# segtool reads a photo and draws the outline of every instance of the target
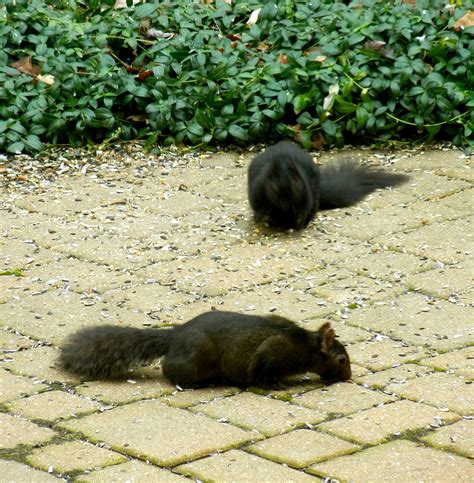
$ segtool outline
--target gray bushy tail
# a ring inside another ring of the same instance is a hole
[[[62,369],[75,374],[92,379],[111,378],[119,376],[135,365],[149,363],[165,354],[168,350],[171,329],[138,329],[105,325],[82,329],[71,336],[62,350],[59,359],[59,363]]]
[[[331,209],[351,206],[357,203],[369,194],[379,188],[392,187],[407,182],[410,177],[404,174],[391,173],[371,166],[363,165],[350,161],[345,160],[320,166],[320,209]]]

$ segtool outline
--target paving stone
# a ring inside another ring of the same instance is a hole
[[[61,218],[54,218],[39,214],[33,217],[29,215],[25,218],[31,223],[20,221],[11,228],[12,235],[21,239],[33,241],[37,245],[44,248],[48,248],[57,253],[57,259],[62,254],[75,257],[93,262],[106,264],[116,268],[125,269],[135,268],[149,264],[154,260],[145,248],[142,241],[126,236],[101,236],[104,230],[100,227],[90,226],[78,220],[77,217],[70,220]],[[34,232],[34,240],[30,238]]]
[[[4,413],[0,413],[0,449],[13,448],[19,445],[36,445],[49,440],[57,434],[50,429],[39,426],[25,419]]]
[[[341,481],[364,482],[400,482],[401,474],[404,482],[472,482],[472,462],[464,458],[421,446],[409,441],[399,440],[368,449],[357,453],[314,465],[308,470],[318,475]]]
[[[473,244],[473,231],[471,219],[467,217],[420,227],[407,233],[398,233],[395,235],[381,236],[373,240],[373,241],[423,257],[449,264],[450,263],[460,263],[470,251]],[[470,202],[466,200],[466,206],[470,206]]]
[[[265,245],[270,252],[289,253],[308,258],[319,263],[320,267],[341,263],[348,260],[352,261],[364,255],[371,253],[373,249],[373,246],[361,244],[360,241],[339,234],[335,235],[327,232],[322,228],[327,224],[334,223],[334,220],[326,214],[324,219],[319,212],[316,221],[309,225],[309,227],[302,232],[284,233],[284,234],[272,232],[268,233],[259,229],[255,235],[261,243]]]
[[[2,254],[0,261],[0,272],[11,269],[19,269],[24,270],[31,267],[41,266],[60,258],[60,255],[49,250],[41,248],[31,241],[26,241],[5,237],[0,238],[0,247]],[[3,229],[9,229],[6,225]],[[8,220],[2,220],[6,222]]]
[[[367,367],[372,370],[380,370],[389,368],[399,363],[416,361],[428,355],[428,352],[417,347],[410,346],[403,342],[394,341],[384,337],[376,336],[373,340],[360,342],[352,345],[349,347],[351,360],[360,365]]]
[[[189,480],[183,477],[171,472],[143,462],[135,460],[132,460],[127,462],[111,466],[85,474],[77,476],[75,481],[84,482],[95,482],[99,483],[108,482],[120,482],[127,483],[135,481],[142,483],[168,483],[189,482]]]
[[[215,180],[205,184],[195,187],[196,192],[209,198],[214,199],[222,203],[230,203],[247,202],[247,176],[237,176],[226,180],[225,185],[225,189],[223,189],[223,180]]]
[[[349,306],[353,304],[360,305],[398,296],[406,290],[401,286],[395,286],[390,282],[373,279],[363,276],[359,276],[343,269],[337,269],[339,276],[345,272],[347,277],[340,280],[335,280],[327,279],[325,284],[317,286],[309,293],[319,294],[330,302],[340,305]]]
[[[0,365],[16,374],[24,376],[33,376],[39,382],[51,382],[72,383],[80,381],[77,377],[56,368],[57,359],[59,354],[58,350],[54,348],[46,346],[40,346],[35,348],[10,354],[8,360],[0,361]]]
[[[214,387],[194,389],[188,389],[180,391],[174,390],[173,393],[162,397],[162,400],[172,406],[182,408],[186,408],[218,399],[237,394],[240,390],[238,388],[226,387],[222,387]]]
[[[443,373],[436,372],[416,379],[409,380],[403,384],[393,384],[386,387],[386,391],[398,394],[405,398],[415,401],[422,401],[426,404],[430,404],[440,408],[448,408],[461,414],[468,415],[474,415],[474,386],[471,380]]]
[[[424,441],[439,449],[446,449],[467,457],[474,458],[474,420],[470,419],[464,419],[453,424],[435,430],[426,436],[420,438]]]
[[[72,258],[63,258],[62,260],[28,270],[27,274],[28,278],[36,281],[43,288],[47,288],[52,286],[65,288],[79,292],[88,292],[101,293],[105,291],[129,285],[133,283],[131,274],[105,266],[79,260]]]
[[[3,474],[2,481],[11,483],[20,482],[32,482],[36,483],[51,482],[58,482],[62,480],[44,472],[39,471],[31,467],[15,461],[9,460],[0,460],[0,474]]]
[[[281,482],[297,482],[314,481],[314,478],[302,472],[297,471],[276,463],[236,450],[232,450],[225,453],[216,455],[191,463],[180,466],[175,470],[203,481],[228,481],[245,483],[250,481]]]
[[[419,429],[426,428],[431,424],[437,425],[458,420],[459,416],[453,413],[441,411],[426,405],[403,400],[362,411],[355,414],[320,424],[316,429],[321,429],[337,436],[357,443],[375,445],[383,442],[395,435],[409,431],[415,431]]]
[[[296,468],[304,468],[314,463],[346,454],[351,453],[359,449],[359,446],[347,442],[326,434],[320,432],[302,429],[294,431],[258,442],[245,449],[258,455],[279,463],[283,463]]]
[[[470,157],[460,150],[434,149],[430,149],[399,160],[397,164],[397,169],[412,169],[416,167],[414,171],[414,178],[423,171],[435,172],[441,175],[453,177],[474,182],[474,174],[470,164]]]
[[[324,226],[329,231],[365,241],[374,238],[378,241],[380,237],[392,233],[416,228],[423,225],[451,219],[470,214],[469,204],[473,194],[467,190],[452,195],[435,202],[429,203],[422,201],[417,201],[401,206],[389,206],[382,210],[367,211],[354,214],[339,220],[335,223],[329,223]]]
[[[76,387],[76,392],[81,395],[102,401],[108,403],[117,404],[134,401],[142,399],[157,398],[163,395],[176,391],[176,388],[165,380],[161,373],[157,371],[154,377],[149,377],[138,374],[131,373],[127,375],[127,379],[122,381],[98,381],[88,382]]]
[[[28,463],[42,469],[48,471],[51,467],[54,472],[60,473],[97,468],[115,464],[126,461],[126,457],[122,455],[94,445],[81,441],[72,441],[67,443],[49,445],[33,450],[27,457]]]
[[[379,250],[364,256],[358,257],[351,261],[350,269],[356,272],[360,275],[364,275],[376,279],[388,280],[393,283],[398,283],[411,275],[431,269],[435,267],[435,262],[431,260],[418,256],[410,254],[391,251],[385,248],[379,248]]]
[[[147,313],[153,313],[153,320],[169,323],[176,323],[175,317],[180,311],[181,305],[194,302],[196,297],[175,291],[171,287],[162,285],[150,279],[150,283],[120,290],[115,290],[107,292],[104,296],[104,301],[110,304]]]
[[[460,350],[449,352],[426,359],[419,360],[419,363],[436,369],[440,368],[451,374],[452,373],[469,378],[474,379],[474,345]]]
[[[27,349],[33,346],[34,343],[35,342],[26,337],[10,331],[4,330],[0,330],[0,359],[7,357],[9,353],[17,351],[23,349]]]
[[[474,304],[472,278],[472,180],[471,158],[456,150],[399,151],[391,155],[352,149],[317,154],[324,162],[344,155],[412,174],[409,182],[393,189],[377,190],[356,206],[319,213],[304,231],[284,233],[255,223],[246,197],[247,167],[254,153],[192,156],[173,154],[171,161],[148,155],[120,166],[106,163],[100,171],[60,179],[32,193],[11,190],[0,197],[0,269],[22,268],[25,277],[0,276],[0,368],[4,414],[13,446],[42,428],[4,411],[16,411],[32,419],[54,420],[81,412],[85,400],[95,410],[103,402],[106,411],[57,423],[57,427],[78,431],[77,438],[98,441],[139,458],[95,470],[70,470],[73,479],[99,481],[171,481],[181,479],[174,471],[143,463],[148,460],[170,466],[187,462],[179,471],[203,480],[290,481],[309,476],[286,465],[323,475],[316,468],[332,464],[345,470],[330,476],[353,481],[424,481],[466,481],[468,456],[473,456],[471,419],[460,420],[460,415],[472,413],[471,385],[458,382],[473,377],[471,346],[474,334],[470,308]],[[287,379],[280,390],[251,389],[246,392],[227,386],[181,392],[163,379],[159,362],[129,372],[123,380],[82,382],[56,369],[57,349],[68,335],[81,327],[105,323],[136,327],[154,327],[182,323],[213,307],[253,314],[278,313],[313,331],[329,319],[351,354],[354,384],[342,383],[324,387],[317,374],[303,374]],[[18,481],[35,481],[48,474],[18,463],[0,460],[0,475],[3,463],[18,465]],[[423,440],[423,448],[404,441],[383,444],[401,432]],[[362,445],[379,444],[383,451],[362,450],[338,436]],[[74,393],[59,391],[56,383],[77,386]],[[314,423],[300,416],[302,410],[318,416]],[[49,388],[40,381],[54,381],[52,391],[31,395]],[[394,396],[372,390],[389,386]],[[263,438],[261,427],[271,432],[263,442],[252,444]],[[338,446],[353,454],[339,457]],[[202,407],[214,412],[211,417],[202,416]],[[12,429],[12,422],[31,426]],[[26,445],[45,444],[41,438]],[[325,464],[306,467],[325,458]],[[299,413],[290,418],[288,408]]]
[[[265,283],[290,276],[294,274],[303,273],[312,268],[310,262],[306,259],[273,254],[260,245],[239,245],[231,245],[226,252],[220,250],[219,255],[210,252],[208,256],[202,256],[198,259],[192,258],[177,265],[161,266],[161,276],[157,274],[157,280],[164,283],[172,283],[179,289],[185,292],[214,296],[222,294],[233,288],[241,288]]]
[[[101,405],[96,402],[85,399],[63,391],[48,391],[40,394],[17,400],[6,405],[10,411],[30,419],[35,419],[53,421],[60,419],[66,419],[83,414],[94,412],[100,409]]]
[[[474,287],[474,281],[473,277],[474,269],[474,258],[467,258],[463,263],[444,267],[440,269],[431,270],[426,272],[412,275],[407,278],[406,283],[415,290],[420,290],[429,295],[447,298],[457,298],[463,294],[472,294]]]
[[[295,396],[294,402],[308,407],[324,411],[331,414],[348,414],[395,400],[391,396],[362,387],[355,384],[345,383],[337,383],[326,387],[306,392],[304,394]]]
[[[357,378],[352,378],[358,383],[375,389],[379,389],[383,388],[389,384],[403,384],[407,380],[420,377],[432,371],[428,368],[418,364],[404,364],[396,367],[372,373],[367,374]]]
[[[18,398],[27,395],[33,394],[45,389],[47,386],[34,380],[12,374],[6,370],[0,369],[0,403],[4,403]]]
[[[150,321],[145,315],[121,308],[101,301],[99,297],[94,294],[80,294],[64,289],[57,289],[19,300],[12,300],[5,304],[0,304],[0,325],[14,328],[24,334],[43,341],[52,342],[59,345],[73,332],[83,327],[105,324],[143,326],[143,322]]]
[[[249,392],[239,394],[192,407],[192,411],[204,414],[213,418],[226,421],[246,429],[256,429],[266,436],[270,436],[286,432],[296,427],[300,427],[306,424],[315,424],[325,419],[325,414],[318,410],[309,409],[278,400],[260,396]]]
[[[176,217],[187,214],[206,210],[211,210],[220,206],[219,201],[204,197],[197,194],[186,191],[175,191],[174,192],[162,193],[160,198],[160,193],[157,193],[157,196],[150,202],[142,199],[141,204],[142,208],[148,210],[149,212],[164,213],[174,217]]]
[[[37,212],[53,216],[71,216],[105,204],[107,205],[117,200],[125,200],[132,188],[124,184],[118,187],[101,184],[84,179],[76,179],[73,181],[63,186],[60,192],[51,190],[44,193],[27,195],[15,201],[15,205],[31,212]]]
[[[470,308],[454,304],[441,300],[430,301],[420,294],[409,293],[387,303],[383,302],[367,308],[363,307],[348,313],[347,323],[361,327],[367,330],[372,330],[406,342],[411,345],[418,347],[423,346],[433,349],[445,350],[464,347],[473,341],[474,326],[471,322],[471,312]],[[448,325],[447,321],[452,321]]]
[[[149,249],[156,248],[160,245],[164,244],[163,240],[172,240],[177,219],[167,214],[157,213],[152,213],[142,210],[139,205],[132,205],[128,203],[118,207],[113,212],[108,207],[98,208],[83,214],[78,215],[78,219],[87,226],[103,231],[108,235],[119,237],[130,237],[144,242]],[[164,256],[158,256],[161,260]]]
[[[325,300],[300,291],[294,291],[291,287],[281,288],[270,285],[262,285],[242,290],[231,291],[224,295],[213,297],[202,297],[191,303],[187,303],[176,308],[167,320],[175,324],[185,322],[202,313],[212,310],[226,310],[255,315],[277,314],[296,322],[308,320],[314,317],[322,317],[336,311],[337,305],[329,303]],[[154,317],[160,317],[161,312],[157,312]],[[162,321],[167,321],[161,316]]]
[[[228,294],[223,300],[223,304],[215,307],[221,310],[231,310],[251,314],[266,315],[264,314],[274,313],[298,322],[311,319],[317,317],[322,317],[336,310],[338,306],[329,302],[324,299],[310,295],[298,290],[292,290],[291,286],[283,287],[277,287],[270,285],[251,287],[244,292],[233,292]]]
[[[194,415],[185,410],[174,408],[155,400],[145,400],[109,410],[100,414],[89,415],[77,420],[72,420],[60,423],[59,426],[74,431],[79,431],[89,437],[91,441],[103,441],[113,449],[132,456],[137,456],[163,466],[171,466],[216,452],[225,450],[259,438],[255,432],[248,432],[227,424],[220,423],[200,415]]]
[[[392,198],[399,203],[416,199],[428,202],[438,201],[445,197],[471,187],[471,183],[458,179],[449,179],[443,176],[439,176],[429,171],[416,169],[411,175],[410,180],[406,183],[391,190],[377,190],[369,199],[370,206],[380,208],[387,206],[386,202]]]
[[[30,297],[32,293],[40,291],[43,287],[38,283],[33,281],[25,276],[19,277],[12,275],[0,275],[0,304],[4,304],[13,298],[18,299],[24,297]],[[25,272],[22,268],[22,273],[25,274]]]

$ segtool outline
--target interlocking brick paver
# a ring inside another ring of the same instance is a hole
[[[419,378],[406,381],[405,384],[393,384],[386,387],[386,391],[395,393],[412,400],[419,401],[439,407],[448,408],[461,414],[470,415],[474,415],[474,384],[472,384],[472,380],[443,373],[436,372]]]
[[[392,367],[403,362],[410,362],[418,360],[428,355],[428,352],[420,348],[411,346],[403,342],[395,341],[377,335],[373,340],[360,342],[350,346],[350,353],[351,361],[364,366],[372,370],[380,370]]]
[[[89,262],[83,261],[73,258],[65,258],[39,267],[33,267],[27,271],[28,278],[36,280],[45,288],[53,286],[58,287],[66,287],[71,290],[79,292],[90,292],[92,291],[101,293],[108,290],[125,286],[131,282],[131,275],[120,270]]]
[[[26,337],[10,331],[4,330],[0,330],[0,359],[7,358],[9,353],[17,351],[21,349],[26,349],[32,347],[34,342]]]
[[[66,383],[76,382],[80,379],[73,375],[59,370],[55,368],[59,352],[58,350],[52,347],[44,346],[41,346],[27,350],[10,354],[8,360],[0,361],[0,365],[10,370],[14,373],[21,375],[32,376],[41,382],[47,382],[54,381]]]
[[[316,286],[311,292],[323,296],[328,300],[339,305],[363,304],[368,302],[372,303],[377,301],[395,297],[404,292],[404,288],[399,285],[395,285],[388,281],[372,279],[368,277],[360,276],[340,268],[330,268],[333,272],[337,270],[337,273],[341,275],[346,273],[347,277],[340,280],[335,280],[327,279],[323,285]]]
[[[256,428],[262,433],[268,436],[279,434],[299,426],[303,426],[307,423],[312,424],[322,421],[326,416],[319,410],[312,410],[278,400],[260,396],[249,392],[245,392],[236,395],[213,401],[193,407],[193,411],[200,412],[217,419],[224,420],[247,429]]]
[[[295,403],[324,411],[331,414],[348,414],[395,400],[391,396],[359,386],[355,384],[342,383],[338,383],[322,388],[306,392],[294,398]]]
[[[97,411],[101,406],[96,402],[91,401],[63,391],[48,391],[9,403],[7,407],[14,413],[32,419],[36,419],[52,421],[59,419],[65,419],[79,415]]]
[[[472,222],[469,217],[419,227],[407,233],[398,233],[395,235],[385,235],[374,239],[373,241],[420,256],[446,263],[459,263],[467,256],[466,251],[469,252],[474,240]],[[466,206],[470,206],[471,202],[465,199]]]
[[[179,391],[174,389],[173,393],[162,397],[163,401],[173,406],[181,408],[187,408],[194,405],[206,403],[213,400],[233,395],[241,391],[237,388],[221,386],[217,387],[213,387]]]
[[[359,446],[353,444],[323,433],[307,429],[303,429],[294,431],[258,442],[246,448],[247,450],[276,462],[283,463],[296,468],[305,468],[311,464],[331,458],[351,453],[359,449]]]
[[[406,380],[418,377],[432,371],[428,368],[418,364],[403,364],[396,367],[368,374],[363,375],[359,377],[355,377],[356,382],[365,386],[376,388],[382,388],[390,384],[403,384]]]
[[[387,280],[393,283],[398,283],[409,275],[428,270],[435,267],[435,262],[426,258],[404,253],[389,250],[385,247],[376,247],[373,252],[367,255],[359,257],[351,261],[350,269],[356,272],[360,275],[364,275],[373,278]]]
[[[163,395],[176,391],[175,387],[165,380],[160,371],[150,369],[144,374],[129,373],[126,380],[108,381],[90,381],[82,384],[76,387],[76,392],[81,395],[102,401],[108,403],[116,404],[134,401],[142,399],[157,398]],[[136,372],[146,372],[140,369]]]
[[[153,321],[170,323],[175,322],[172,317],[178,312],[178,306],[195,301],[195,297],[188,295],[184,293],[171,290],[169,286],[160,285],[153,278],[149,278],[146,283],[121,290],[112,290],[104,294],[103,299],[113,306],[117,305],[120,307],[127,308],[131,311],[153,312]],[[141,314],[142,321],[147,319]]]
[[[58,483],[61,479],[47,473],[35,469],[27,465],[11,460],[0,460],[0,473],[4,482],[26,482],[43,483],[54,482]]]
[[[474,346],[469,347],[456,351],[449,352],[426,359],[421,359],[418,363],[432,367],[437,369],[442,368],[447,372],[452,373],[469,378],[474,379]]]
[[[100,414],[89,415],[77,420],[71,420],[59,424],[60,427],[85,434],[93,441],[103,441],[114,449],[132,456],[139,456],[164,466],[170,466],[201,457],[217,451],[222,451],[259,438],[255,432],[244,431],[234,426],[218,422],[206,417],[192,414],[185,410],[174,408],[155,400],[144,400],[115,408]]]
[[[0,272],[11,269],[19,269],[23,270],[32,267],[44,265],[61,257],[61,255],[49,250],[38,247],[30,238],[28,241],[11,238],[1,237],[0,242],[2,256],[0,260]],[[8,234],[11,224],[17,217],[13,215],[5,216],[2,212],[2,217],[0,217],[0,225],[4,234],[5,230]],[[29,221],[29,217],[24,217],[24,219]]]
[[[421,439],[439,449],[446,449],[468,457],[474,458],[474,420],[470,419],[464,419],[455,423],[435,430]]]
[[[51,469],[52,471],[60,473],[97,468],[115,464],[126,461],[126,457],[118,453],[81,441],[73,441],[65,443],[48,445],[34,450],[27,456],[27,460],[30,464],[47,471]]]
[[[388,443],[353,454],[315,465],[308,470],[318,475],[358,483],[366,482],[374,483],[383,481],[397,483],[401,481],[408,482],[471,482],[473,469],[472,462],[465,458],[440,451],[421,446],[409,441],[400,440]]]
[[[218,454],[198,461],[180,466],[176,469],[186,475],[206,481],[229,481],[246,483],[250,481],[280,482],[299,482],[314,481],[314,478],[304,473],[241,451],[236,450],[232,450],[222,454]]]
[[[404,341],[413,346],[424,346],[431,348],[444,350],[461,348],[473,342],[474,336],[474,327],[472,323],[471,308],[458,305],[442,300],[432,301],[426,299],[422,294],[409,293],[386,303],[382,303],[366,308],[360,308],[349,313],[347,322],[367,329],[376,331],[400,340]],[[447,323],[451,320],[457,323]]]
[[[0,413],[0,449],[13,448],[19,445],[35,445],[49,440],[57,434],[50,429],[39,426],[23,418],[4,413]]]
[[[457,299],[463,295],[472,296],[474,285],[472,273],[474,272],[474,258],[469,258],[462,263],[454,265],[446,266],[425,272],[411,275],[407,277],[406,282],[409,286],[416,290],[421,290],[422,292],[432,296],[436,296],[444,298]]]
[[[340,437],[363,444],[378,444],[390,437],[408,431],[413,431],[431,426],[430,424],[437,425],[458,420],[459,416],[453,413],[441,411],[429,406],[403,400],[373,408],[351,415],[320,424],[318,428]]]
[[[4,403],[8,401],[11,401],[25,395],[34,394],[48,387],[38,381],[15,375],[5,370],[0,369],[0,403]]]
[[[111,304],[106,304],[96,297],[94,293],[81,294],[65,289],[57,289],[19,300],[12,300],[4,304],[0,304],[0,324],[8,327],[13,326],[23,334],[44,341],[61,344],[70,333],[83,327],[88,326],[107,323],[143,326],[143,322],[147,320],[145,315],[121,308]]]
[[[80,475],[76,477],[76,481],[83,482],[83,481],[100,483],[107,482],[121,482],[126,483],[130,482],[151,483],[182,483],[189,482],[189,480],[170,471],[136,460],[132,460],[127,462],[111,466]]]
[[[128,146],[109,152],[97,151],[95,169],[61,175],[53,182],[0,185],[0,270],[20,269],[24,276],[0,275],[0,450],[0,481],[55,481],[60,477],[83,481],[243,481],[248,482],[319,481],[328,476],[338,481],[369,482],[469,482],[473,480],[473,389],[474,325],[472,321],[473,290],[472,157],[452,148],[395,151],[389,155],[365,149],[348,149],[311,153],[323,163],[346,156],[411,174],[409,182],[396,188],[377,190],[355,206],[319,212],[305,230],[281,232],[254,221],[247,197],[247,167],[255,152],[202,154],[172,150],[156,155]],[[57,356],[67,337],[80,328],[106,324],[144,328],[177,325],[213,308],[257,315],[272,313],[290,318],[306,329],[315,330],[329,320],[351,356],[353,381],[328,385],[312,372],[289,377],[277,387],[252,388],[220,386],[183,391],[163,378],[159,359],[146,367],[132,368],[122,379],[85,381],[57,369]],[[6,157],[7,174],[11,163],[21,166],[25,157]]]
[[[418,176],[418,174],[427,171],[449,177],[474,182],[474,174],[471,168],[471,157],[460,151],[447,152],[445,149],[434,149],[417,153],[413,153],[398,160],[396,167],[401,170],[407,169],[414,170],[414,176]]]

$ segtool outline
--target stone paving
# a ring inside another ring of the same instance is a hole
[[[154,165],[138,175],[131,165],[120,172],[64,176],[44,189],[30,193],[3,190],[0,200],[0,467],[1,481],[126,481],[149,482],[208,481],[281,482],[296,481],[413,482],[474,482],[474,407],[473,226],[474,177],[469,158],[454,149],[394,153],[392,167],[382,157],[368,151],[350,151],[345,154],[412,174],[411,182],[392,191],[382,189],[355,207],[321,213],[304,232],[279,233],[254,225],[246,198],[246,169],[252,153],[203,155],[186,166]],[[252,314],[279,313],[313,329],[330,319],[353,361],[353,381],[325,387],[312,373],[287,381],[282,389],[219,387],[183,391],[162,379],[159,363],[133,372],[123,381],[82,381],[56,368],[56,356],[66,337],[78,328],[104,323],[138,327],[178,324],[214,307]],[[325,162],[341,153],[325,153],[319,160]]]

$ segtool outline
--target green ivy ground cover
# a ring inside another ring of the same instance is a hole
[[[149,2],[124,9],[113,9],[114,1],[80,1],[4,0],[0,9],[0,150],[13,153],[39,151],[45,143],[87,144],[112,139],[146,138],[148,145],[179,143],[202,145],[260,142],[286,137],[298,139],[305,147],[353,142],[376,143],[407,139],[445,139],[468,148],[474,127],[474,58],[473,26],[456,30],[456,24],[473,5],[459,0],[450,6],[448,1],[418,0],[415,6],[398,1],[360,0],[347,3],[322,0],[266,2],[259,0],[207,3],[189,0]]]

